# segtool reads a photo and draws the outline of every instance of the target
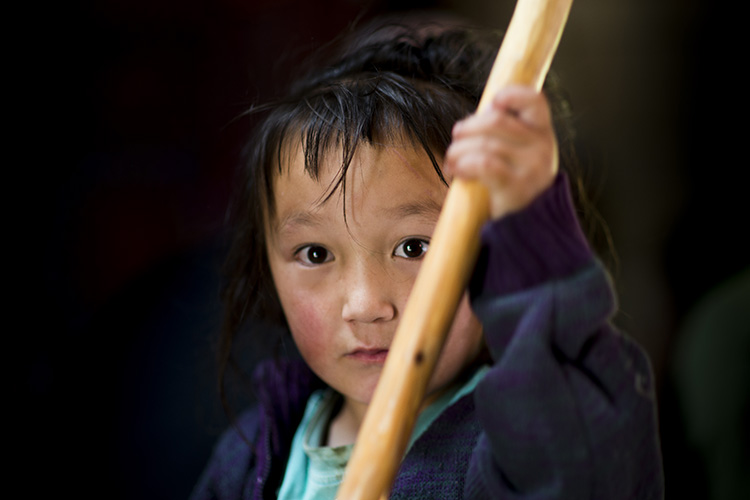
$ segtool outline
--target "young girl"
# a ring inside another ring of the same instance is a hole
[[[249,320],[274,321],[287,327],[304,361],[277,360],[259,365],[254,378],[259,405],[241,415],[221,439],[193,494],[193,499],[334,498],[354,441],[369,403],[451,180],[457,176],[480,179],[490,191],[492,219],[483,230],[481,251],[469,290],[459,308],[390,496],[403,499],[498,498],[660,498],[663,486],[650,365],[641,350],[608,323],[616,307],[610,282],[580,231],[565,172],[569,144],[554,134],[553,116],[565,106],[528,88],[508,88],[497,95],[489,112],[472,116],[499,44],[466,30],[390,28],[359,35],[329,62],[294,86],[289,98],[272,106],[254,138],[238,207],[239,221],[228,263],[230,281],[225,293],[227,316],[222,346],[225,363],[236,335]]]

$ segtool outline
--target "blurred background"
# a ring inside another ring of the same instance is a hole
[[[70,492],[77,497],[185,499],[205,464],[218,433],[228,424],[216,397],[213,339],[219,324],[218,270],[223,254],[223,220],[234,168],[250,123],[234,119],[252,103],[271,99],[297,63],[356,19],[418,10],[456,15],[485,27],[505,29],[515,2],[479,0],[410,1],[344,0],[84,0],[35,13],[26,38],[16,42],[30,50],[15,80],[32,96],[18,128],[26,140],[18,168],[22,199],[8,215],[24,220],[11,244],[20,255],[21,284],[13,291],[10,312],[22,318],[21,326],[9,329],[21,360],[23,403],[16,413],[22,424],[18,464],[34,475],[22,483],[30,494]],[[747,194],[744,178],[748,101],[738,74],[746,59],[739,20],[713,2],[698,0],[575,0],[553,68],[560,76],[576,112],[582,157],[590,167],[589,184],[613,237],[619,260],[613,272],[621,303],[620,323],[650,354],[657,379],[660,424],[668,498],[747,498],[749,476],[748,399],[750,355]]]

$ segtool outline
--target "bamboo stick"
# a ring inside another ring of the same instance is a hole
[[[456,179],[451,185],[425,257],[409,298],[376,389],[361,428],[337,498],[341,500],[380,500],[387,498],[424,398],[426,389],[475,261],[479,246],[479,231],[489,216],[488,192],[479,182]],[[518,0],[510,23],[477,109],[481,112],[502,88],[515,84],[526,85],[540,90],[548,71],[573,0]]]

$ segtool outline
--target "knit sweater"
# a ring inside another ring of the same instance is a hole
[[[390,494],[391,499],[634,499],[663,498],[663,478],[655,415],[655,397],[649,361],[640,348],[608,323],[616,307],[609,278],[590,250],[578,225],[565,176],[560,174],[554,185],[524,210],[487,225],[482,232],[482,247],[470,287],[473,309],[482,322],[493,365],[474,391],[447,408],[414,444],[404,458]],[[255,376],[259,394],[259,406],[248,411],[222,436],[192,495],[192,500],[273,498],[283,475],[293,436],[311,392],[324,385],[303,363],[277,360],[260,365]]]

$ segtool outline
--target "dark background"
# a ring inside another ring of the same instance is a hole
[[[222,224],[234,166],[249,123],[235,118],[252,103],[270,98],[298,61],[358,17],[417,9],[441,9],[489,27],[506,28],[514,3],[473,0],[433,2],[254,0],[102,0],[76,2],[34,13],[26,35],[15,41],[27,50],[14,80],[25,97],[14,148],[23,150],[9,169],[22,175],[7,185],[8,199],[19,199],[8,213],[12,222],[23,221],[6,239],[20,257],[7,265],[23,278],[8,304],[21,325],[8,327],[22,361],[18,467],[32,475],[19,477],[30,493],[117,498],[185,498],[206,461],[212,445],[226,421],[215,394],[212,340],[219,323],[218,270],[223,251]],[[576,0],[553,67],[561,76],[577,114],[584,160],[593,167],[589,183],[612,233],[620,261],[614,273],[623,313],[619,321],[650,353],[656,374],[668,496],[709,495],[709,476],[699,449],[690,440],[673,373],[675,358],[690,312],[714,289],[746,268],[748,252],[744,173],[747,100],[737,65],[743,64],[739,23],[712,2],[693,0]]]

